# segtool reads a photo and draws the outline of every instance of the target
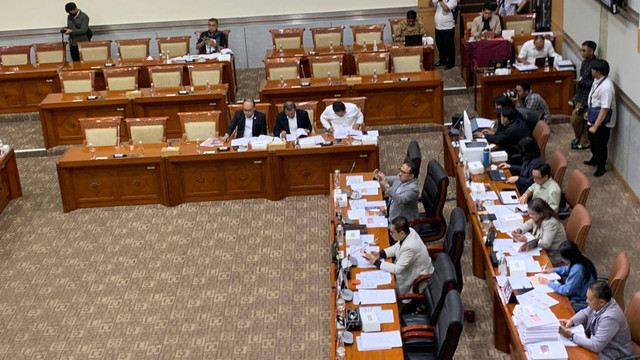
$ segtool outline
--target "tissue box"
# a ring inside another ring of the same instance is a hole
[[[510,262],[510,264],[509,269],[511,278],[512,277],[526,277],[527,274],[526,269],[526,265],[524,260],[514,260]]]
[[[346,79],[346,83],[348,86],[352,86],[358,84],[362,84],[362,78],[358,76],[352,76],[347,78]]]
[[[468,162],[477,161],[482,162],[484,148],[488,146],[487,140],[480,139],[473,141],[460,141],[460,150],[461,156],[465,157]]]
[[[361,312],[362,330],[364,332],[379,332],[381,329],[379,320],[375,312]]]
[[[252,142],[251,143],[251,149],[254,150],[267,150],[268,141],[254,141]]]
[[[267,146],[268,150],[275,150],[286,149],[287,143],[283,141],[281,142],[269,142]]]
[[[478,175],[484,173],[485,168],[484,167],[481,161],[474,161],[469,163],[468,164],[469,170],[472,175]]]
[[[170,156],[179,155],[180,151],[180,147],[163,147],[161,150],[161,157],[166,157]]]
[[[135,91],[128,91],[125,93],[125,97],[130,100],[142,97],[142,92],[138,90],[133,90]]]
[[[521,215],[517,214],[508,214],[500,217],[500,221],[503,227],[518,227],[523,225],[523,218]]]
[[[363,135],[362,138],[362,144],[365,145],[377,145],[378,143],[378,137],[369,135]]]
[[[503,68],[498,68],[500,69],[495,69],[494,74],[497,75],[509,75],[509,69]]]
[[[498,162],[507,162],[508,158],[508,155],[506,151],[494,151],[490,153],[491,162],[495,163]]]
[[[315,140],[311,138],[302,138],[298,140],[298,141],[300,148],[311,148],[315,147]]]
[[[361,242],[360,237],[360,231],[358,230],[347,230],[345,234],[346,240],[346,245],[349,246],[360,246]]]

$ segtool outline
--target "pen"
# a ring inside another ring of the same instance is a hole
[[[548,260],[542,268],[542,271],[545,271],[547,269],[549,261],[548,263]]]

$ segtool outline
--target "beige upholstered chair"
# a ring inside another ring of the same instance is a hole
[[[372,25],[352,25],[350,26],[352,30],[354,44],[361,45],[365,42],[369,45],[374,43],[375,40],[380,45],[383,41],[383,31],[386,24],[376,24]]]
[[[265,67],[267,80],[279,80],[281,75],[284,80],[300,78],[300,62],[299,58],[268,58],[263,60]]]
[[[283,50],[284,49],[298,49],[303,47],[303,38],[304,28],[292,28],[288,29],[275,29],[269,30],[272,36],[272,40],[274,49],[280,49],[281,46]]]
[[[151,143],[162,143],[166,142],[166,125],[169,117],[148,117],[146,118],[126,118],[125,121],[130,138],[130,144],[137,144],[141,142],[144,144]]]
[[[329,48],[331,45],[336,46],[343,45],[343,39],[344,27],[340,26],[341,27],[329,27],[311,28],[312,36],[315,48]]]
[[[354,54],[354,58],[355,62],[357,75],[372,75],[375,68],[376,74],[381,74],[388,73],[389,65],[389,52],[379,52],[377,53],[358,53]]]
[[[136,59],[147,58],[149,55],[149,48],[150,38],[143,38],[137,39],[116,40],[119,55],[122,60]]]
[[[307,112],[312,125],[312,134],[316,134],[315,129],[322,129],[322,126],[320,122],[320,113],[318,110],[318,101],[308,101],[304,102],[296,102],[295,104],[297,109],[308,111]],[[276,105],[279,114],[284,110],[284,103],[281,103]]]
[[[90,92],[94,89],[95,75],[95,70],[89,70],[87,71],[60,71],[59,74],[61,89],[62,93],[83,93]]]
[[[103,73],[105,81],[106,90],[118,91],[127,90],[138,90],[138,73],[139,69],[136,67],[131,67],[129,68],[107,68],[103,69]]]
[[[388,20],[390,25],[390,29],[392,38],[393,40],[396,31],[396,27],[401,21],[406,20],[406,17],[402,17],[398,18],[389,18]]]
[[[65,62],[66,50],[66,43],[56,42],[51,43],[42,43],[34,44],[34,50],[37,64],[61,63]]]
[[[265,118],[267,122],[267,135],[271,132],[269,130],[274,128],[275,120],[271,118],[271,103],[255,103],[255,110],[261,112],[265,114]],[[236,112],[243,109],[243,103],[238,103],[236,104],[231,104],[227,106],[229,111],[229,119],[232,119]],[[235,137],[236,133],[235,130],[231,137]]]
[[[394,73],[406,73],[419,72],[423,71],[423,48],[419,46],[409,47],[393,48],[389,49],[391,65]]]
[[[78,42],[78,48],[81,62],[103,61],[104,62],[109,61],[111,53],[111,40],[107,40],[103,41],[94,41]]]
[[[181,112],[177,114],[180,120],[183,135],[182,137],[182,141],[194,141],[198,139],[204,140],[218,136],[217,127],[218,122],[221,115],[221,111],[204,111],[202,112]]]
[[[30,55],[31,51],[31,45],[26,46],[14,46],[0,47],[0,64],[3,66],[15,66],[26,65],[31,63]]]
[[[188,68],[190,83],[193,86],[206,86],[208,80],[210,85],[213,85],[222,83],[222,78],[223,64],[197,64],[195,65],[189,65]]]
[[[365,97],[345,97],[341,98],[335,98],[323,99],[324,106],[323,111],[327,107],[332,106],[333,102],[340,101],[344,103],[351,103],[355,104],[362,113],[366,121],[365,107],[367,98]],[[363,123],[360,130],[365,131],[365,124]]]
[[[326,55],[322,56],[315,56],[309,57],[309,61],[310,67],[311,77],[326,78],[329,73],[332,78],[341,77],[343,73],[343,55]]]
[[[183,66],[179,65],[175,66],[152,66],[148,67],[150,81],[154,86],[156,88],[163,88],[180,87],[183,83],[182,79],[183,73]]]
[[[156,38],[158,45],[159,52],[162,54],[168,51],[170,57],[176,57],[183,56],[189,54],[189,46],[190,36],[180,36],[178,37],[160,37]]]
[[[83,146],[113,146],[117,144],[118,140],[118,129],[120,125],[123,117],[106,117],[84,118],[78,119],[84,137]]]
[[[502,17],[502,20],[504,25],[504,29],[509,30],[514,30],[516,34],[531,34],[535,29],[535,22],[536,14],[523,14],[521,15],[506,15]]]

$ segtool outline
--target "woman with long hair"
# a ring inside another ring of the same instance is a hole
[[[527,241],[527,237],[523,234],[530,232],[535,240],[537,238],[537,246],[546,250],[552,264],[556,265],[562,262],[559,250],[561,244],[567,240],[566,232],[555,211],[541,198],[535,198],[528,203],[528,211],[530,218],[523,226],[517,229],[512,232],[512,237],[517,240],[523,242]]]

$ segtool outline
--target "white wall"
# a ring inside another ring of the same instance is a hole
[[[107,1],[85,0],[75,0],[78,7],[90,16],[92,25],[108,25],[206,19],[212,17],[223,18],[236,18],[261,16],[318,13],[323,12],[394,8],[408,6],[416,7],[416,0],[326,0],[319,1],[291,0],[276,0],[272,1],[258,0],[189,0],[185,1],[163,0],[111,0]],[[0,14],[0,31],[50,28],[61,27],[66,24],[66,15],[63,8],[67,0],[24,0],[3,2]]]

